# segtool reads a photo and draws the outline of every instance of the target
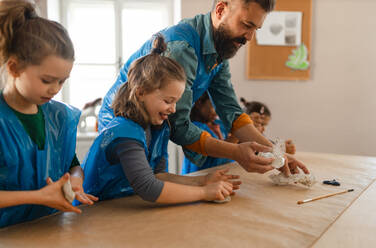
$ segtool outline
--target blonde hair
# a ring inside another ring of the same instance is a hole
[[[74,61],[74,51],[73,44],[65,28],[59,23],[39,17],[36,13],[35,6],[30,2],[23,0],[2,0],[0,3],[0,68],[6,64],[10,57],[14,56],[20,63],[19,70],[29,65],[38,65],[42,62],[44,58],[50,55],[55,55],[64,59],[70,60]]]
[[[118,90],[112,104],[115,116],[121,116],[129,118],[136,122],[145,128],[149,121],[149,117],[142,103],[139,102],[137,98],[136,91],[141,90],[147,94],[164,87],[174,80],[186,83],[186,76],[184,70],[181,65],[172,59],[161,55],[166,50],[167,46],[162,35],[158,34],[155,38],[153,44],[153,48],[149,54],[134,61],[131,65],[128,72],[128,82],[124,83]]]

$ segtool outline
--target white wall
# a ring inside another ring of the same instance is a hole
[[[375,31],[376,23],[376,0],[313,0],[312,34],[311,81],[270,81],[246,80],[246,48],[242,48],[231,62],[231,70],[234,86],[238,96],[242,96],[249,100],[262,101],[268,105],[272,113],[272,120],[266,133],[271,137],[292,138],[300,151],[309,151],[376,156],[376,87],[376,35]],[[205,13],[211,9],[212,0],[182,0],[182,17],[187,18],[199,13]]]

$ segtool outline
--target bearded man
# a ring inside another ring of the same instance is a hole
[[[167,43],[167,50],[164,55],[173,58],[184,67],[187,78],[185,92],[176,105],[176,113],[169,116],[171,131],[170,139],[175,143],[182,146],[185,154],[193,163],[199,166],[205,161],[205,156],[228,158],[236,161],[248,172],[264,173],[273,169],[271,165],[272,159],[259,157],[255,153],[259,151],[268,151],[272,145],[254,126],[248,115],[244,113],[238,102],[232,85],[228,59],[233,58],[241,46],[252,39],[257,29],[261,28],[265,18],[269,12],[273,10],[276,0],[215,0],[212,11],[204,15],[200,14],[191,19],[182,20],[179,24],[160,31]],[[204,131],[192,123],[190,119],[190,112],[194,103],[207,90],[216,111],[228,132],[232,133],[240,142],[238,145],[213,138],[208,132]],[[121,70],[117,80],[105,97],[99,115],[99,130],[103,129],[114,117],[111,107],[111,103],[117,90],[122,84],[127,82],[127,74],[130,64],[136,59],[149,53],[153,42],[153,38],[144,43],[137,52],[132,55]],[[297,172],[299,167],[307,174],[307,168],[300,162],[290,156],[285,161],[284,171],[286,175]]]

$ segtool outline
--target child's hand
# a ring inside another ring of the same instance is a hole
[[[228,142],[232,143],[237,144],[239,143],[239,139],[237,139],[234,135],[233,136],[230,132],[225,140],[227,142]]]
[[[37,204],[43,205],[57,209],[64,212],[72,212],[81,213],[81,210],[76,207],[73,207],[64,197],[62,188],[65,183],[69,180],[69,173],[66,173],[65,175],[61,177],[58,181],[54,182],[53,182],[51,178],[46,179],[47,184],[48,185],[44,187],[37,191],[36,191],[38,195]]]
[[[205,176],[205,180],[204,185],[211,184],[216,182],[223,181],[228,182],[232,184],[232,189],[235,190],[239,189],[239,185],[241,184],[241,181],[229,181],[232,180],[239,179],[240,177],[239,175],[225,174],[229,171],[228,167],[227,169],[217,170],[213,172],[212,172]]]
[[[285,141],[286,153],[291,154],[295,154],[296,150],[295,144],[291,141],[293,140],[287,140]]]
[[[93,201],[98,201],[98,198],[92,195],[88,194],[85,193],[82,186],[83,182],[82,178],[78,176],[72,176],[70,180],[71,180],[72,189],[75,193],[75,196],[77,200],[84,204],[92,205],[95,202]]]
[[[287,176],[290,176],[291,172],[293,174],[298,174],[299,172],[299,167],[305,174],[309,174],[310,173],[306,166],[291,155],[287,154],[285,154],[285,165],[279,169]]]
[[[228,196],[232,194],[232,184],[228,182],[220,181],[218,182],[212,183],[207,185],[203,187],[204,193],[204,200],[209,201],[218,200],[222,201]]]

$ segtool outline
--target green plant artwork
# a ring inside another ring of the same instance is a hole
[[[290,68],[292,69],[299,70],[305,70],[309,67],[309,63],[307,60],[307,47],[302,43],[301,45],[292,51],[294,53],[288,57],[289,59],[286,63],[285,65]]]

